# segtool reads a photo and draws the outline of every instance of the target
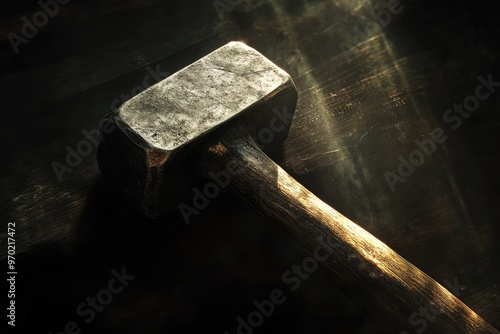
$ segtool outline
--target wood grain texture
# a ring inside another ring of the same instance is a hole
[[[118,3],[109,11],[108,1],[80,1],[81,10],[69,11],[49,25],[16,56],[8,42],[0,44],[2,107],[0,129],[3,140],[0,170],[2,222],[18,221],[18,252],[23,274],[20,284],[20,322],[26,331],[59,332],[68,320],[77,320],[74,307],[103,288],[111,269],[126,265],[139,278],[83,331],[94,333],[236,333],[236,317],[251,313],[253,300],[268,299],[270,290],[283,287],[280,275],[305,257],[288,242],[268,229],[254,212],[226,194],[216,199],[186,227],[181,216],[175,213],[157,222],[141,217],[128,200],[101,177],[96,161],[96,149],[60,183],[50,165],[65,158],[67,145],[73,148],[83,139],[82,129],[94,129],[115,100],[142,84],[148,65],[172,73],[231,40],[244,40],[291,74],[301,94],[289,136],[282,148],[268,152],[281,167],[330,206],[351,219],[442,284],[455,279],[466,287],[458,297],[495,327],[500,330],[500,221],[499,96],[494,93],[458,131],[449,131],[449,139],[393,194],[382,176],[385,171],[397,169],[398,155],[407,155],[415,148],[414,139],[421,139],[437,126],[444,127],[442,113],[473,92],[479,74],[500,73],[498,4],[482,5],[457,2],[401,1],[405,8],[382,32],[372,36],[355,36],[372,18],[370,11],[385,9],[385,1],[255,0],[219,18],[210,1],[157,2],[153,5],[129,9],[128,2]],[[310,277],[257,331],[261,333],[385,333],[319,273]],[[21,27],[8,21],[36,11],[37,1],[15,1],[16,12],[1,11],[7,27]],[[356,49],[352,63],[347,62],[338,44],[348,42]],[[5,258],[4,240],[0,240],[0,256]]]
[[[326,204],[300,184],[262,152],[244,128],[238,128],[229,130],[206,147],[202,163],[204,175],[210,179],[210,172],[226,171],[230,165],[232,170],[237,172],[229,181],[229,187],[267,218],[272,226],[288,238],[311,257],[315,256],[317,247],[325,249],[324,243],[335,244],[333,252],[329,258],[323,261],[318,261],[324,274],[335,283],[344,287],[342,291],[354,301],[362,306],[388,333],[396,333],[403,328],[407,328],[412,314],[423,309],[434,319],[425,330],[430,333],[500,333],[441,285],[395,252],[368,232]],[[408,329],[409,333],[420,333],[418,329]]]

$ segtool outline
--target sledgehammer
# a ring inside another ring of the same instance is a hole
[[[372,315],[390,333],[420,333],[425,323],[426,333],[500,333],[437,282],[407,261],[369,233],[329,206],[301,185],[262,152],[253,139],[263,129],[273,127],[283,131],[274,131],[274,143],[282,142],[287,136],[290,123],[272,124],[276,116],[273,110],[295,111],[298,94],[290,76],[257,51],[239,42],[231,42],[181,70],[129,100],[116,110],[107,115],[101,123],[102,137],[98,153],[98,161],[103,174],[129,195],[149,217],[157,217],[174,209],[184,200],[192,196],[191,189],[202,178],[228,170],[236,171],[228,181],[230,188],[268,218],[271,224],[308,254],[312,254],[322,239],[340,245],[328,259],[320,263],[321,270],[333,283],[342,284],[342,292]],[[108,131],[113,124],[116,129]]]

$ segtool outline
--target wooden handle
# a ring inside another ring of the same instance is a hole
[[[230,188],[240,195],[252,206],[269,219],[270,224],[291,240],[309,255],[316,257],[319,268],[325,276],[340,288],[342,292],[372,316],[389,333],[500,333],[451,293],[433,279],[403,258],[378,239],[329,206],[301,185],[268,157],[255,145],[244,129],[228,131],[205,149],[202,166],[205,175],[230,168],[238,174],[230,179]],[[332,252],[327,259],[321,260],[328,251]]]

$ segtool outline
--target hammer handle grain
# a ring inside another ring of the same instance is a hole
[[[261,151],[243,129],[226,131],[225,135],[215,140],[204,150],[203,165],[204,174],[224,170],[230,165],[238,170],[238,174],[229,181],[230,188],[237,193],[262,214],[273,227],[288,238],[307,254],[312,255],[322,241],[331,244],[339,244],[325,261],[319,262],[321,272],[346,295],[368,313],[389,333],[500,333],[456,297],[433,279],[406,260],[365,230],[332,208],[309,191],[289,175]]]

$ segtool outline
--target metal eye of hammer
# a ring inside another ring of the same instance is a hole
[[[103,174],[131,197],[148,216],[157,217],[175,209],[180,202],[191,196],[190,189],[202,177],[231,168],[240,171],[230,179],[229,187],[260,212],[269,218],[270,223],[308,254],[313,254],[320,240],[327,240],[340,245],[326,261],[320,263],[321,270],[333,283],[342,284],[342,292],[372,315],[390,333],[418,332],[408,324],[412,314],[424,308],[433,321],[427,321],[427,333],[500,333],[442,286],[366,231],[326,204],[296,181],[261,151],[252,140],[259,130],[268,127],[276,109],[281,110],[285,107],[294,112],[298,94],[290,76],[258,52],[240,42],[230,42],[129,100],[117,110],[107,115],[101,123],[102,137],[98,153],[98,162]],[[274,142],[282,142],[288,134],[289,123],[284,131],[275,132]],[[111,125],[115,126],[114,131],[108,131]]]

